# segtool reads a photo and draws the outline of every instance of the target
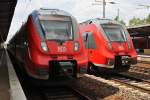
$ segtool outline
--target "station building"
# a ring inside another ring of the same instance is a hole
[[[145,24],[147,25],[132,26],[127,28],[132,38],[134,45],[136,49],[139,54],[143,54],[150,55],[150,24]]]

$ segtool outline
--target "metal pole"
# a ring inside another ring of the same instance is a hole
[[[105,10],[106,2],[107,1],[103,0],[103,18],[105,18]]]
[[[119,20],[120,15],[120,11],[118,7],[117,14]]]

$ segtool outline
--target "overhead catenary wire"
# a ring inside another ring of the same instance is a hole
[[[106,15],[106,13],[105,15],[106,11],[106,7],[107,3],[112,4],[118,4],[118,3],[111,1],[112,2],[108,1],[108,2],[105,0],[94,0],[95,3],[91,5],[102,5],[103,7],[103,13],[102,11],[103,15],[102,13],[104,19]]]

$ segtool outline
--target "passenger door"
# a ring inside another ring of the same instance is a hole
[[[87,49],[88,57],[89,61],[90,59],[91,61],[94,56],[96,48],[96,44],[95,39],[93,33],[94,32],[85,32],[84,34],[83,32],[83,37],[86,50]]]

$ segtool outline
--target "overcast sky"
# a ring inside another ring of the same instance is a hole
[[[81,22],[90,19],[98,17],[102,18],[102,5],[91,5],[93,4],[95,0],[18,0],[18,2],[15,11],[11,26],[9,32],[8,38],[7,41],[13,36],[20,27],[25,20],[26,20],[28,15],[35,9],[44,8],[55,8],[64,10],[70,13],[77,18],[78,22]],[[105,0],[108,2],[114,1],[118,4],[111,4],[107,3],[106,10],[106,18],[114,19],[117,15],[117,10],[119,7],[120,11],[120,18],[124,20],[127,24],[129,20],[135,16],[135,17],[144,18],[150,13],[150,9],[136,9],[139,8],[144,8],[137,5],[144,4],[149,4],[150,6],[150,0]],[[101,0],[96,0],[99,1],[103,1]]]

